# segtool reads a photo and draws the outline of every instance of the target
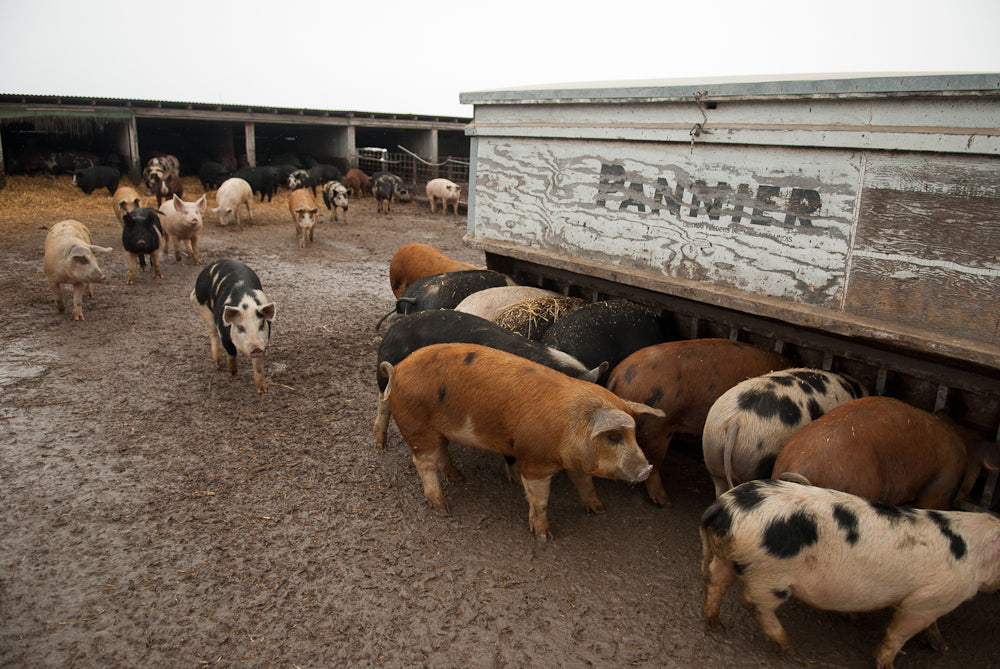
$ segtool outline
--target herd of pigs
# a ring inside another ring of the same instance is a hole
[[[774,611],[791,597],[821,609],[851,612],[894,606],[894,614],[875,657],[879,667],[890,667],[905,642],[918,633],[937,650],[946,647],[935,621],[977,593],[1000,590],[1000,520],[990,513],[950,510],[971,491],[982,469],[1000,466],[998,445],[951,421],[943,412],[929,413],[889,397],[871,396],[858,380],[832,371],[800,367],[785,355],[729,339],[679,339],[664,316],[628,300],[590,301],[516,283],[507,275],[455,261],[428,244],[412,243],[401,246],[390,261],[389,276],[396,303],[375,364],[378,399],[373,429],[375,444],[385,448],[391,418],[409,447],[427,499],[434,509],[448,510],[439,477],[462,479],[448,452],[449,442],[496,452],[506,459],[508,478],[521,481],[528,504],[528,527],[541,541],[552,537],[547,510],[551,477],[565,470],[588,512],[604,513],[593,476],[643,484],[652,503],[670,504],[658,471],[674,435],[698,437],[717,498],[701,516],[703,615],[709,627],[719,628],[722,598],[738,579],[743,583],[743,603],[768,637],[787,651],[790,642]],[[191,296],[208,330],[213,361],[235,375],[239,353],[251,358],[256,391],[265,392],[264,356],[276,310],[254,270],[237,260],[223,259],[208,265],[197,277]],[[79,171],[73,181],[85,191],[107,186],[122,227],[131,283],[146,257],[159,277],[158,255],[184,246],[196,263],[206,197],[184,203],[170,158],[151,161],[143,175],[160,208],[141,207],[137,192],[92,172]],[[346,218],[348,194],[373,193],[383,211],[406,189],[399,178],[386,172],[371,178],[354,169],[340,180],[289,174],[289,207],[300,245],[310,243],[318,211],[313,194],[319,185],[328,209]],[[93,245],[86,226],[69,219],[53,226],[46,239],[43,270],[63,312],[62,284],[73,284],[73,318],[82,320],[81,295],[104,278],[93,253],[112,250]],[[273,191],[256,171],[217,179],[203,171],[215,193],[221,226],[238,219],[241,207],[252,217],[253,194],[270,197]],[[459,187],[441,178],[426,185],[430,206],[458,207]]]

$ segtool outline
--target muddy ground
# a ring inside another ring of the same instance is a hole
[[[374,447],[376,323],[394,304],[387,277],[389,260],[399,245],[413,241],[430,243],[458,259],[482,265],[482,253],[463,247],[464,219],[431,214],[420,202],[394,207],[391,215],[377,215],[372,199],[352,202],[350,224],[323,223],[309,249],[298,248],[282,191],[247,225],[221,228],[209,212],[201,244],[203,262],[231,256],[254,266],[278,310],[265,363],[269,392],[256,395],[247,358],[234,378],[212,366],[205,329],[188,297],[200,268],[189,259],[164,261],[164,280],[141,273],[135,285],[125,285],[126,263],[106,190],[86,196],[61,179],[13,176],[0,194],[0,447],[0,665],[7,667],[333,667],[338,666],[537,667],[867,667],[890,614],[887,610],[846,617],[790,603],[778,611],[797,650],[793,659],[775,650],[730,592],[723,611],[726,633],[706,632],[700,617],[698,518],[713,496],[695,444],[677,447],[664,462],[664,479],[675,505],[661,509],[648,502],[642,489],[611,481],[596,481],[608,513],[588,516],[564,474],[554,479],[549,514],[556,539],[540,543],[529,533],[524,492],[506,480],[501,457],[454,446],[454,460],[467,479],[444,487],[453,512],[446,516],[430,510],[405,445],[393,425],[387,450]],[[98,244],[116,247],[102,262],[109,279],[84,306],[85,322],[57,312],[41,270],[45,227],[70,216],[90,225]],[[997,595],[980,595],[939,621],[951,649],[940,655],[913,639],[897,660],[898,667],[998,667]],[[187,178],[187,200],[202,194],[198,181]]]

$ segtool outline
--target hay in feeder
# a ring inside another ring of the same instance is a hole
[[[548,329],[557,319],[587,303],[584,299],[572,297],[539,297],[520,301],[502,310],[495,320],[497,324],[536,341],[540,339]]]

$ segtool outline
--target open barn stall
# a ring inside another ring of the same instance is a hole
[[[647,304],[669,315],[685,337],[726,337],[784,351],[799,363],[853,374],[875,393],[896,397],[928,411],[946,406],[953,418],[993,440],[1000,432],[1000,74],[967,74],[603,83],[462,93],[461,101],[474,104],[470,205],[467,243],[486,252],[488,265],[521,281],[589,299],[622,296]],[[996,476],[985,476],[972,496],[978,506],[997,509]]]

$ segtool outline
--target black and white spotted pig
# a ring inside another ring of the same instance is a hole
[[[775,460],[788,439],[802,427],[843,403],[868,395],[867,390],[856,380],[846,375],[816,369],[795,368],[777,371],[745,380],[723,393],[712,405],[707,415],[702,438],[704,460],[718,496],[736,484],[756,479],[770,477]]]
[[[204,268],[198,276],[191,295],[208,330],[213,361],[219,366],[224,351],[228,360],[228,370],[232,376],[238,372],[237,353],[242,352],[252,359],[254,383],[258,393],[267,392],[263,368],[263,359],[269,340],[271,322],[275,314],[275,304],[263,293],[258,275],[245,264],[231,259],[221,259]]]
[[[892,606],[895,612],[875,656],[879,669],[892,668],[894,658],[909,638],[923,630],[935,648],[946,649],[935,621],[977,593],[1000,590],[1000,519],[988,513],[925,510],[884,505],[839,491],[774,480],[758,480],[740,485],[724,494],[707,509],[701,519],[703,594],[702,612],[710,628],[721,629],[719,615],[722,598],[738,578],[744,583],[743,605],[751,611],[764,633],[784,650],[789,650],[789,641],[774,611],[791,596],[818,609],[859,613]]]

